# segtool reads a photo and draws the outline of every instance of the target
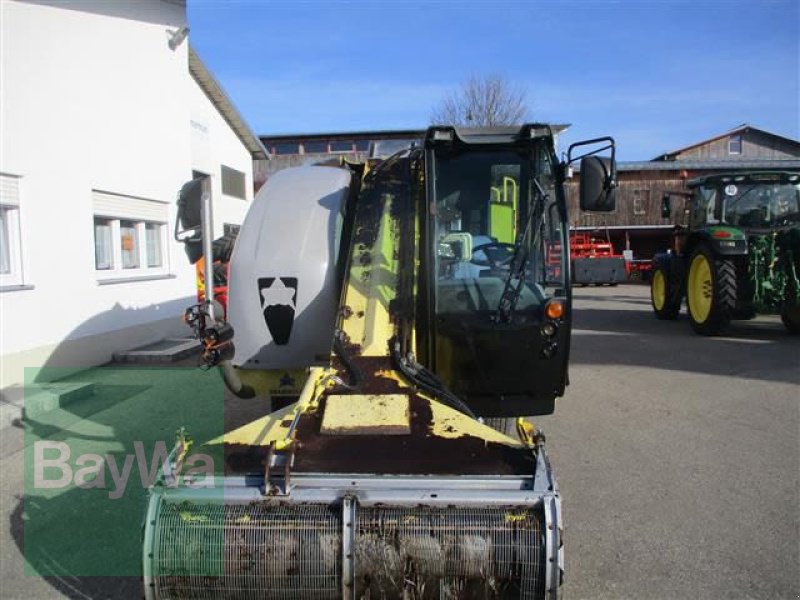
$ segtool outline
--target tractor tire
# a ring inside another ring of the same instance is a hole
[[[510,418],[484,418],[483,420],[484,424],[508,436],[516,439],[518,436],[516,424],[516,417],[512,417]]]
[[[657,318],[663,320],[673,320],[677,318],[680,310],[680,298],[676,303],[675,298],[677,295],[674,290],[675,282],[671,282],[669,271],[662,265],[658,265],[653,272],[650,288],[651,304]]]
[[[689,264],[686,287],[687,306],[691,325],[696,333],[711,336],[720,334],[731,320],[736,307],[737,290],[736,269],[732,261],[717,258],[708,246],[700,246],[692,253]]]
[[[781,315],[781,320],[789,333],[795,335],[800,335],[800,305],[795,305],[784,310]]]

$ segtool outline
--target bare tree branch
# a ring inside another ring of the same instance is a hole
[[[498,74],[491,74],[486,76],[473,75],[458,88],[447,93],[440,102],[432,110],[430,119],[432,124],[486,127],[519,124],[525,121],[530,115],[526,91],[522,87],[510,84],[505,76]]]

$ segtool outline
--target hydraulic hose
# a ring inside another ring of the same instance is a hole
[[[399,342],[395,342],[392,356],[396,367],[410,380],[416,385],[450,407],[477,420],[477,415],[459,398],[449,390],[437,376],[418,363],[411,357],[401,357]]]
[[[342,331],[336,331],[334,335],[333,348],[334,352],[344,365],[349,377],[348,385],[352,388],[356,388],[360,384],[363,379],[363,377],[360,371],[353,363],[342,341]]]

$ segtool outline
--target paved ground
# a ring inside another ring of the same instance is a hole
[[[564,499],[568,577],[567,598],[800,598],[800,385],[800,340],[787,336],[779,319],[771,317],[735,324],[725,338],[702,338],[693,333],[684,314],[677,322],[660,322],[651,315],[647,287],[633,286],[578,289],[572,356],[572,383],[553,416],[542,419]]]
[[[800,339],[788,337],[777,318],[764,318],[732,327],[727,337],[708,339],[693,335],[684,316],[676,322],[659,322],[651,315],[646,287],[578,288],[570,389],[554,416],[541,418],[564,497],[568,566],[566,598],[799,598],[800,581]],[[86,505],[67,495],[34,499],[21,506],[23,462],[19,430],[4,430],[0,442],[0,507],[4,520],[0,532],[0,598],[140,598],[137,578],[30,577],[22,574],[23,522],[40,512],[78,519],[87,512]],[[197,390],[185,391],[188,379],[206,388],[213,383],[213,373],[176,380],[172,406],[146,390],[153,382],[139,375],[107,375],[95,404],[73,411],[65,427],[80,434],[87,447],[111,443],[108,435],[158,420],[164,432],[174,431],[173,414],[185,421],[197,418]],[[56,438],[58,422],[41,422],[36,433],[44,438]],[[76,548],[93,543],[94,536],[88,531],[85,540],[74,541]],[[114,522],[98,514],[106,529],[114,529]],[[238,403],[230,413],[242,417],[245,408]],[[127,525],[134,533],[139,525],[138,516]]]

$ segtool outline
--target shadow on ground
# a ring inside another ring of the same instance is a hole
[[[722,335],[715,337],[700,336],[694,333],[684,310],[675,321],[663,321],[656,318],[650,306],[647,288],[636,287],[631,294],[624,286],[613,290],[605,289],[602,294],[579,290],[576,295],[571,353],[571,362],[575,364],[644,367],[682,372],[699,373],[732,378],[758,379],[796,383],[800,380],[800,337],[789,334],[777,316],[767,316],[748,321],[733,321]],[[753,353],[758,353],[760,363],[766,360],[774,365],[768,372],[753,367]],[[701,348],[703,352],[686,353],[687,345]]]
[[[223,433],[223,386],[219,373],[191,368],[128,368],[98,367],[67,378],[72,382],[94,382],[94,395],[64,409],[57,409],[24,421],[24,500],[20,498],[8,517],[11,537],[24,558],[26,575],[41,576],[59,593],[72,598],[141,598],[141,536],[148,487],[159,465],[158,443],[170,452],[175,445],[176,433],[182,427],[200,443]],[[97,466],[92,474],[79,476],[82,470]]]

